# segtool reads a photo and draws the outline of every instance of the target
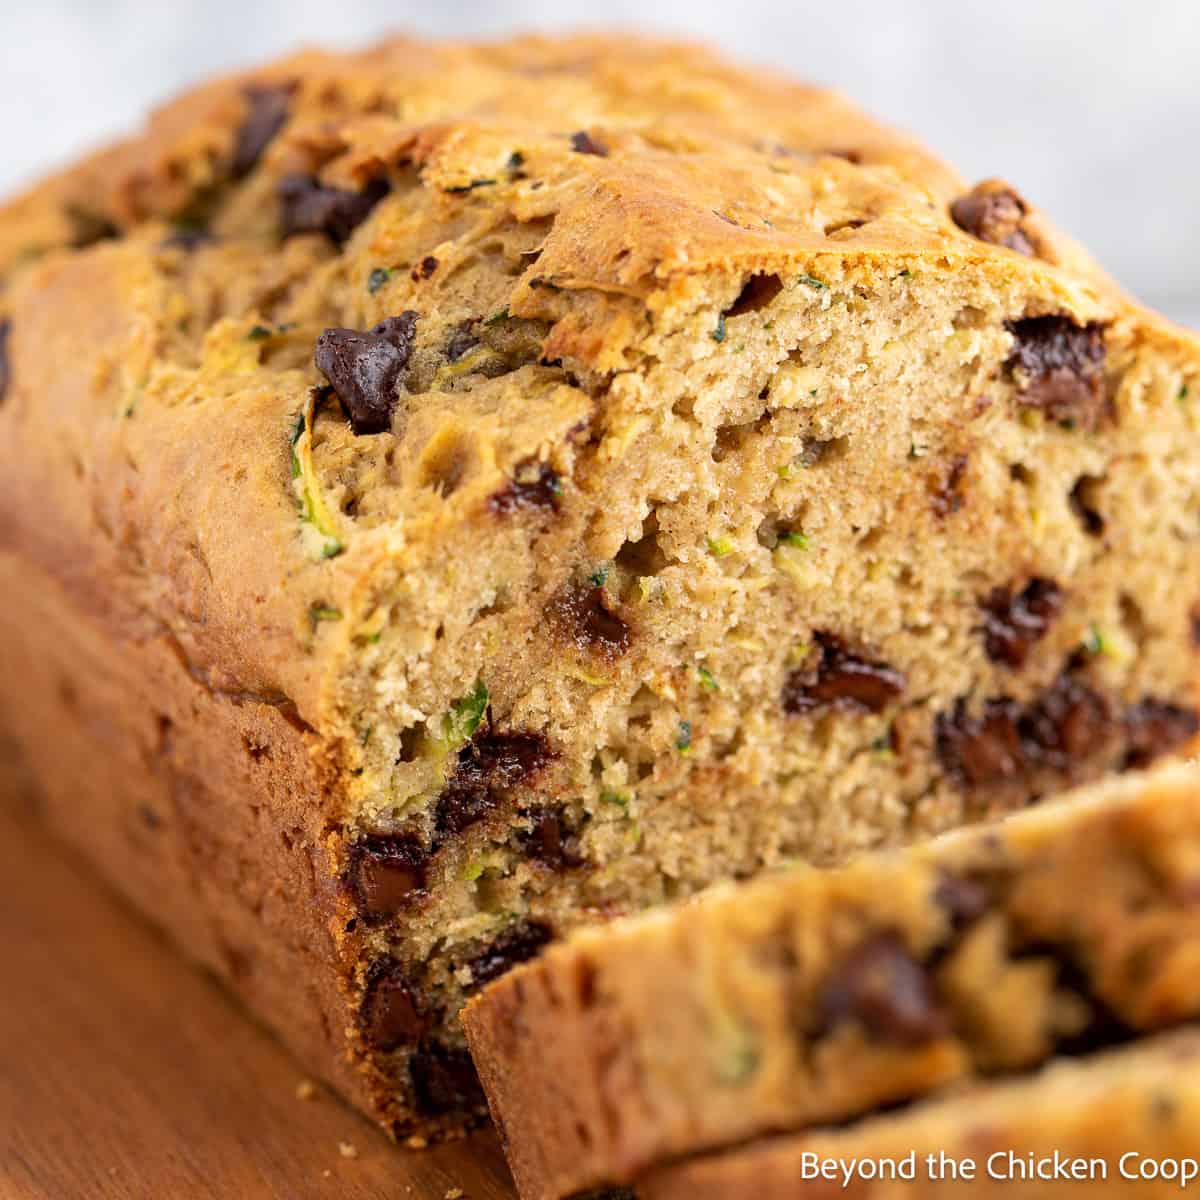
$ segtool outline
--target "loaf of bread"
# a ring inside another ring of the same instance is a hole
[[[557,1200],[600,1185],[629,1183],[657,1165],[768,1133],[844,1122],[975,1077],[1020,1072],[1050,1059],[1200,1017],[1200,769],[1183,765],[1099,783],[1007,820],[949,834],[903,851],[877,852],[835,869],[801,868],[748,884],[718,889],[688,905],[581,932],[486,988],[463,1012],[469,1042],[524,1200]]]
[[[144,131],[45,182],[0,210],[0,542],[3,717],[43,782],[47,817],[128,896],[220,975],[311,1064],[399,1135],[461,1127],[482,1105],[456,1016],[472,992],[573,927],[632,912],[791,860],[821,863],[939,831],[1180,747],[1195,731],[1200,345],[1132,303],[1008,185],[969,186],[933,156],[827,92],[729,66],[703,50],[629,38],[586,37],[457,47],[397,39],[355,55],[310,52],[194,90],[154,115]]]
[[[656,1171],[637,1187],[636,1200],[829,1200],[838,1195],[860,1200],[1054,1200],[1063,1195],[1085,1195],[1091,1200],[1166,1200],[1195,1186],[1200,1165],[1196,1132],[1200,1126],[1200,1031],[1190,1029],[1154,1037],[1134,1046],[1058,1061],[1037,1073],[1009,1081],[978,1084],[949,1096],[842,1128],[774,1139]]]

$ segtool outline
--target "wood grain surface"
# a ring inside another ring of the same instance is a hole
[[[273,1039],[236,1007],[214,981],[182,960],[157,932],[121,904],[37,825],[7,779],[0,800],[0,1132],[0,1196],[5,1200],[108,1200],[112,1198],[308,1198],[428,1200],[515,1200],[506,1169],[492,1134],[419,1152],[398,1148],[327,1090],[306,1086],[303,1071]]]

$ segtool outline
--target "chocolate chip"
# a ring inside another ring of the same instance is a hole
[[[571,134],[571,141],[572,149],[578,153],[604,157],[608,155],[608,149],[586,131],[582,130]]]
[[[414,281],[418,281],[430,278],[439,265],[436,257],[431,255],[425,257],[412,268],[411,276]]]
[[[324,233],[339,246],[364,221],[378,202],[390,192],[390,186],[384,178],[371,180],[361,192],[321,185],[314,177],[303,175],[289,175],[278,182],[277,193],[280,204],[280,230],[284,238],[303,233]]]
[[[374,1049],[384,1052],[417,1042],[428,1029],[429,1021],[400,963],[388,957],[373,964],[369,974],[359,1013],[359,1024],[365,1039]]]
[[[369,920],[391,916],[425,893],[427,852],[419,840],[412,835],[366,837],[352,846],[350,852],[349,880],[356,897],[360,914]]]
[[[1041,694],[1019,719],[1018,728],[1026,757],[1035,765],[1045,765],[1057,769],[1067,769],[1077,760],[1094,755],[1112,738],[1116,730],[1111,712],[1105,700],[1069,669],[1062,672],[1051,686]]]
[[[415,1100],[423,1114],[430,1116],[479,1107],[485,1100],[472,1060],[466,1049],[448,1044],[438,1039],[429,1039],[421,1044],[411,1057],[409,1067]]]
[[[569,870],[584,865],[584,860],[568,846],[565,816],[561,809],[545,808],[521,814],[531,818],[531,829],[519,836],[520,845],[525,854],[555,871]]]
[[[1018,401],[1025,406],[1041,409],[1050,420],[1075,423],[1088,431],[1096,426],[1105,407],[1104,371],[1105,351],[1102,326],[1096,323],[1080,326],[1063,316],[1045,316],[1010,322],[1007,327],[1016,342],[1006,365],[1018,387]]]
[[[381,433],[391,428],[391,416],[397,402],[397,389],[411,352],[417,318],[416,312],[407,311],[396,317],[389,317],[368,332],[339,328],[327,329],[317,340],[314,359],[316,365],[334,387],[356,435]]]
[[[1191,643],[1194,648],[1200,649],[1200,605],[1196,605],[1189,615],[1189,624]],[[3,377],[2,359],[0,359],[0,399],[2,399],[3,393],[2,383]],[[1,346],[8,330],[4,329],[0,331],[0,344]]]
[[[159,243],[160,249],[179,249],[189,253],[193,252],[202,246],[216,240],[210,230],[203,226],[182,226],[177,228]]]
[[[1023,665],[1032,647],[1044,634],[1062,608],[1062,590],[1051,580],[1035,576],[1016,597],[1009,588],[995,588],[983,603],[985,648],[990,660],[1016,668]]]
[[[804,665],[790,672],[784,684],[782,702],[785,713],[797,714],[828,706],[851,710],[881,711],[904,691],[906,680],[900,672],[852,653],[838,637],[829,633],[814,632],[814,645]]]
[[[603,588],[584,583],[570,585],[558,593],[547,606],[547,615],[560,634],[580,650],[597,652],[611,659],[627,653],[632,641],[632,632],[628,625],[620,616],[609,609]]]
[[[247,106],[247,114],[235,137],[230,170],[234,179],[241,179],[251,172],[270,143],[283,127],[288,118],[291,87],[286,85],[250,85],[243,90]]]
[[[494,811],[502,801],[504,792],[533,778],[550,760],[551,752],[540,734],[496,731],[489,727],[478,730],[472,740],[459,750],[453,772],[439,796],[435,812],[435,825],[439,836],[457,835]]]
[[[562,491],[562,483],[558,474],[547,464],[534,459],[526,459],[516,467],[512,481],[508,486],[489,497],[488,504],[491,511],[499,515],[506,515],[525,509],[558,510]]]
[[[935,487],[931,501],[931,506],[938,518],[944,518],[960,510],[964,502],[962,486],[968,464],[967,455],[960,455],[952,459],[945,476]]]
[[[544,738],[539,733],[499,732],[490,729],[477,734],[470,744],[461,752],[460,757],[467,755],[480,766],[494,787],[508,788],[525,781],[545,766],[552,756]]]
[[[445,787],[439,796],[435,812],[435,825],[439,838],[458,835],[490,814],[497,806],[497,800],[483,780],[476,780],[458,773]]]
[[[1107,701],[1079,677],[1074,659],[1049,687],[1024,708],[1007,696],[987,701],[978,718],[969,718],[963,701],[959,700],[952,714],[940,714],[934,726],[937,755],[948,772],[971,786],[997,784],[1037,769],[1068,770],[1080,760],[1095,757],[1112,743],[1119,730]]]
[[[912,955],[897,934],[880,933],[865,941],[843,961],[825,983],[818,1000],[824,1030],[831,1030],[848,1021],[858,1021],[873,1035],[899,1045],[919,1045],[945,1035],[950,1030],[945,1014],[938,1007],[928,972]]]
[[[940,875],[933,894],[934,902],[947,914],[952,931],[959,932],[980,918],[988,909],[991,899],[988,887],[979,880],[944,871]]]
[[[1002,698],[986,702],[979,717],[968,717],[964,701],[959,700],[951,714],[939,714],[935,723],[935,744],[938,757],[946,771],[971,786],[987,785],[1013,778],[1025,768],[1024,754],[1017,727],[1020,711],[1015,701]]]
[[[552,929],[540,921],[527,921],[509,927],[467,963],[472,975],[472,987],[481,987],[519,964],[535,957],[552,939]]]
[[[467,321],[458,326],[449,339],[446,348],[446,356],[448,361],[453,362],[457,361],[470,350],[479,345],[479,339],[474,330],[474,321]]]
[[[419,314],[412,310],[406,310],[398,315],[385,318],[371,330],[371,334],[384,338],[407,359],[411,352]]]
[[[9,345],[11,330],[11,320],[7,318],[0,318],[0,402],[4,401],[11,378],[11,371],[9,359]]]
[[[1154,759],[1175,749],[1195,736],[1200,729],[1200,720],[1196,712],[1149,696],[1130,708],[1125,719],[1127,743],[1125,766],[1140,767],[1147,765]]]
[[[974,237],[985,242],[1006,247],[1024,255],[1036,256],[1036,249],[1022,226],[1028,211],[1025,202],[1014,190],[994,182],[984,182],[954,201],[951,206],[951,215],[956,225]]]

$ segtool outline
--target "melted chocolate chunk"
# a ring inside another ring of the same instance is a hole
[[[1076,760],[1093,755],[1112,739],[1116,729],[1112,714],[1106,701],[1068,668],[1055,681],[1020,718],[1018,726],[1026,757],[1032,765],[1044,765],[1061,770],[1069,768]]]
[[[406,310],[399,315],[386,318],[371,329],[371,334],[384,338],[407,359],[411,353],[419,314],[412,310]]]
[[[350,853],[349,880],[356,897],[360,914],[369,921],[394,915],[414,900],[425,894],[427,852],[417,838],[411,835],[367,837],[352,846]]]
[[[1009,588],[995,588],[983,603],[985,648],[990,660],[1016,668],[1023,665],[1032,647],[1044,634],[1062,608],[1062,590],[1051,580],[1035,576],[1016,597]]]
[[[528,781],[548,763],[551,754],[544,738],[537,734],[494,731],[490,726],[482,729],[458,752],[455,769],[438,799],[435,816],[436,829],[439,836],[457,835],[495,810],[501,803],[506,790]]]
[[[959,700],[952,714],[939,714],[935,723],[935,743],[938,757],[947,771],[970,786],[983,786],[1015,777],[1024,769],[1024,754],[1017,727],[1020,711],[1015,701],[1004,698],[986,703],[980,716],[973,719],[967,715],[965,703]]]
[[[235,137],[230,170],[234,179],[241,179],[251,172],[270,143],[280,131],[288,119],[291,88],[285,85],[266,86],[250,85],[244,91],[248,112]]]
[[[889,1042],[901,1045],[919,1045],[945,1035],[949,1029],[945,1013],[938,1007],[929,973],[914,957],[896,934],[882,933],[869,939],[850,954],[826,981],[818,1002],[826,1032],[848,1021],[858,1021],[873,1035]]]
[[[632,640],[632,631],[623,619],[607,607],[606,595],[603,588],[584,583],[570,585],[558,594],[547,606],[547,614],[560,633],[580,650],[596,652],[611,659],[621,656],[629,650]]]
[[[431,255],[423,258],[412,268],[411,276],[414,281],[418,281],[430,278],[436,270],[439,264],[437,258]]]
[[[422,1113],[428,1116],[479,1107],[485,1100],[472,1060],[466,1049],[448,1044],[438,1039],[429,1039],[418,1047],[410,1059],[409,1066],[415,1099]]]
[[[931,501],[931,506],[938,518],[944,518],[960,510],[964,502],[963,490],[962,486],[968,464],[967,455],[960,455],[952,459],[945,478],[940,482],[934,491]]]
[[[526,509],[558,510],[562,491],[561,477],[547,464],[536,460],[526,460],[517,466],[511,484],[489,497],[488,504],[490,510],[499,515],[506,515]]]
[[[521,963],[533,958],[553,939],[552,929],[547,925],[537,921],[527,921],[510,927],[467,963],[471,972],[473,988],[479,988]]]
[[[11,332],[11,320],[7,318],[0,318],[0,402],[4,401],[11,378],[11,372],[9,360],[9,344]]]
[[[1008,328],[1015,338],[1015,345],[1006,366],[1017,382],[1020,404],[1041,409],[1050,420],[1074,423],[1090,431],[1098,422],[1106,406],[1104,379],[1105,350],[1102,325],[1077,326],[1068,317],[1046,316],[1010,322]]]
[[[956,225],[972,236],[989,243],[1002,246],[1028,256],[1036,256],[1035,247],[1022,226],[1028,210],[1025,202],[1014,190],[991,183],[983,183],[951,204],[951,215]]]
[[[1177,748],[1200,732],[1200,719],[1195,711],[1153,698],[1149,696],[1133,706],[1126,714],[1126,729],[1127,745],[1125,765],[1131,767],[1141,767],[1149,764],[1152,760]]]
[[[591,136],[589,132],[582,130],[571,134],[571,141],[572,149],[578,153],[604,157],[608,155],[608,148]]]
[[[903,692],[906,681],[901,672],[851,653],[837,636],[817,631],[814,635],[814,647],[804,665],[791,671],[784,684],[782,702],[785,713],[797,714],[828,706],[852,710],[881,711]]]
[[[339,245],[346,241],[357,226],[363,222],[375,206],[391,190],[388,182],[381,178],[370,181],[363,190],[358,192],[320,184],[314,177],[303,175],[289,175],[278,182],[277,193],[280,204],[280,230],[284,238],[303,233],[324,233]]]
[[[947,771],[969,786],[983,786],[1013,779],[1039,767],[1065,771],[1084,758],[1093,757],[1111,743],[1119,730],[1106,700],[1085,683],[1069,665],[1046,690],[1024,709],[1008,696],[987,701],[978,717],[970,718],[961,699],[951,715],[940,714],[934,726],[937,755]]]
[[[436,833],[441,837],[457,835],[487,816],[497,807],[499,800],[493,793],[486,778],[476,765],[468,764],[457,769],[439,796],[435,812]]]
[[[947,913],[952,931],[959,932],[980,918],[988,909],[991,898],[988,888],[982,881],[943,871],[934,890],[934,902]]]
[[[416,1043],[426,1032],[430,1023],[400,963],[392,959],[386,959],[375,963],[371,968],[359,1013],[359,1023],[363,1036],[370,1046],[381,1052]]]
[[[396,317],[389,317],[368,332],[339,328],[327,329],[317,340],[314,359],[316,366],[327,378],[337,394],[357,435],[380,433],[390,429],[392,413],[397,401],[397,389],[411,352],[417,318],[416,312],[407,311]]]
[[[582,866],[585,861],[569,847],[565,818],[561,809],[545,808],[527,812],[523,814],[531,819],[531,829],[520,836],[521,848],[529,857],[556,871],[563,871]]]

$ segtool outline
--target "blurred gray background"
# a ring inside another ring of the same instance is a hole
[[[133,127],[146,108],[190,80],[313,41],[352,46],[390,29],[459,36],[575,26],[641,27],[702,37],[751,62],[776,64],[806,78],[839,86],[893,123],[908,127],[952,159],[970,179],[1003,174],[1088,245],[1125,286],[1179,320],[1200,325],[1200,0],[795,0],[785,3],[733,0],[465,0],[410,5],[392,0],[45,0],[5,0],[0,65],[0,126],[6,131],[0,190],[9,190],[103,139]]]

